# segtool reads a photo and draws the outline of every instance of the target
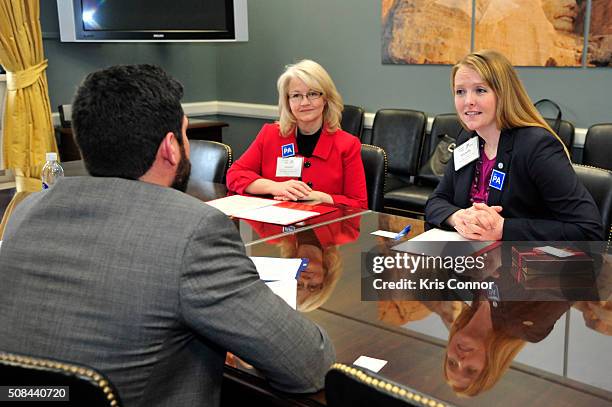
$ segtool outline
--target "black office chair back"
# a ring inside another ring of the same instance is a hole
[[[559,130],[558,135],[564,144],[570,152],[573,146],[575,134],[575,126],[570,122],[566,120],[560,120],[559,125]],[[556,118],[545,118],[546,122],[554,129]]]
[[[71,126],[71,105],[67,104],[69,105],[59,105],[58,107],[58,111],[60,119],[60,123],[61,127],[66,128],[70,128]]]
[[[608,241],[611,241],[612,233],[612,171],[604,169],[586,166],[577,164],[573,164],[574,169],[579,179],[589,192],[593,198],[600,212],[602,223],[604,227],[605,237]]]
[[[407,178],[416,174],[418,168],[419,160],[427,119],[425,113],[419,111],[404,109],[382,109],[376,113],[372,129],[372,144],[382,148],[387,155],[389,173],[401,177]]]
[[[361,149],[361,155],[364,167],[366,180],[368,200],[368,208],[379,212],[383,210],[384,206],[384,194],[385,180],[387,169],[387,159],[385,151],[382,148],[366,144],[362,144]]]
[[[89,367],[60,361],[4,352],[0,351],[0,375],[2,385],[14,387],[22,386],[26,387],[39,386],[47,387],[54,386],[68,387],[68,401],[61,401],[61,406],[116,407],[121,406],[120,396],[110,381],[101,373]],[[59,390],[52,395],[61,396],[60,390]]]
[[[396,407],[419,406],[450,407],[449,404],[397,383],[388,380],[377,374],[358,367],[335,363],[326,375],[325,384],[326,401],[329,407],[368,407],[375,406]]]
[[[190,140],[190,155],[191,165],[190,184],[204,183],[208,183],[212,182],[224,184],[226,179],[226,175],[232,161],[232,152],[231,147],[223,143],[206,140]]]
[[[598,124],[591,126],[588,130],[586,135],[582,162],[583,164],[612,170],[612,123],[606,124]]]
[[[342,111],[341,128],[345,131],[357,137],[362,141],[362,137],[365,111],[362,107],[350,105],[344,105],[344,110]]]

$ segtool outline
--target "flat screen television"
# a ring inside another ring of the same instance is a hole
[[[248,41],[247,0],[57,0],[61,42],[149,42],[198,41]]]

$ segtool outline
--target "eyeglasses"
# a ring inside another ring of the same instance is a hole
[[[310,101],[316,100],[320,98],[323,94],[322,92],[316,91],[310,91],[305,94],[297,93],[292,93],[288,95],[289,101],[292,103],[301,103],[304,97],[305,97]]]
[[[307,282],[303,281],[303,279],[299,279],[297,283],[297,288],[300,289],[306,289],[307,291],[313,293],[311,292],[320,291],[323,287],[323,283],[316,284],[312,284],[312,285]]]

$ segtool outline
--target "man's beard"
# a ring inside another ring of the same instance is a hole
[[[180,161],[178,165],[175,177],[171,187],[182,192],[186,192],[189,180],[191,168],[190,160],[186,156],[184,146],[180,143],[179,147],[181,155]]]

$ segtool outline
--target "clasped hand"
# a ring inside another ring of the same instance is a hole
[[[284,182],[276,182],[271,192],[275,199],[280,200],[288,200],[295,201],[306,198],[313,190],[305,183],[301,181],[297,180],[289,180]]]
[[[319,201],[325,203],[333,204],[334,202],[332,196],[321,191],[316,191],[303,182],[296,180],[290,180],[283,182],[277,182],[273,189],[272,193],[275,200],[290,201],[304,200],[315,201]]]
[[[472,207],[455,212],[449,219],[450,223],[456,230],[462,236],[472,240],[489,241],[502,240],[504,219],[499,213],[503,210],[501,206],[489,206],[483,203],[474,203]]]

